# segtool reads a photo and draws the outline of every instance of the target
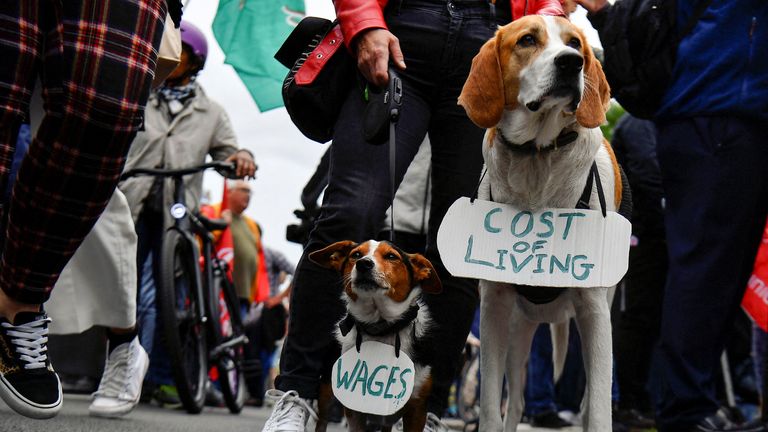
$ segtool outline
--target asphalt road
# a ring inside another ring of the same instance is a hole
[[[91,399],[87,396],[66,395],[64,407],[56,418],[48,420],[32,420],[16,414],[0,400],[0,432],[164,432],[260,432],[270,412],[267,408],[246,408],[238,415],[232,415],[225,409],[206,408],[200,415],[191,415],[179,410],[168,410],[141,403],[132,413],[121,419],[98,419],[89,416],[87,409]],[[344,432],[345,428],[333,425],[328,432]],[[522,424],[519,431],[544,431],[544,429],[531,429]],[[581,428],[568,428],[559,431],[579,432]]]

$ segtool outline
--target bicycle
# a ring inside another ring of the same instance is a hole
[[[234,164],[226,162],[212,162],[185,169],[135,169],[123,174],[121,180],[136,176],[171,177],[174,185],[174,200],[169,210],[174,224],[164,232],[160,262],[160,280],[156,281],[158,310],[163,338],[180,400],[186,411],[193,414],[201,413],[205,400],[205,386],[211,365],[218,370],[219,382],[226,406],[233,413],[239,413],[245,404],[245,380],[242,368],[243,360],[243,345],[247,342],[240,310],[240,303],[233,285],[227,275],[227,264],[216,256],[212,231],[224,230],[228,225],[225,221],[209,219],[186,206],[183,176],[212,169],[229,178],[234,172]],[[198,238],[202,247],[202,255],[199,250]]]

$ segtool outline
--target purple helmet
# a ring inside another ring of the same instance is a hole
[[[199,69],[203,68],[208,52],[208,46],[206,38],[200,29],[196,26],[187,21],[182,21],[180,26],[181,38],[182,43],[187,45],[191,50],[192,54],[198,58],[199,62]]]

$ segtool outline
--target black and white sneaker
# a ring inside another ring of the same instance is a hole
[[[4,318],[0,318],[0,397],[15,411],[27,417],[39,419],[51,418],[58,413],[62,405],[62,393],[60,381],[53,369],[47,356],[48,325],[51,321],[44,312],[21,312],[16,315],[13,325]]]

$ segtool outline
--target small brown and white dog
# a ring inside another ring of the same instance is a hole
[[[586,189],[590,208],[599,211],[598,194],[585,188],[592,165],[596,164],[608,211],[616,211],[621,201],[621,173],[612,151],[598,127],[604,121],[610,98],[609,88],[601,67],[582,32],[565,18],[548,16],[527,16],[499,29],[476,56],[458,102],[476,124],[487,129],[482,150],[488,174],[481,184],[479,198],[513,205],[518,208],[535,210],[546,207],[574,208]],[[615,287],[576,288],[542,288],[481,281],[481,371],[482,375],[480,429],[484,432],[515,431],[522,414],[526,364],[534,332],[540,323],[559,323],[556,334],[563,335],[570,317],[575,319],[581,335],[587,379],[584,422],[585,432],[608,432],[612,429],[611,410],[612,344],[609,305]],[[503,378],[506,374],[510,398],[503,426],[500,410]],[[560,336],[558,344],[568,343]]]
[[[427,306],[421,301],[421,293],[439,293],[443,289],[440,280],[430,261],[419,254],[409,254],[389,242],[380,242],[371,240],[358,244],[351,241],[338,242],[310,254],[309,258],[319,265],[339,271],[343,279],[343,298],[346,302],[348,315],[339,324],[336,336],[344,352],[355,348],[359,330],[363,341],[375,341],[395,345],[395,337],[399,337],[400,349],[412,359],[416,370],[414,388],[411,398],[395,417],[403,416],[404,432],[423,432],[426,420],[426,401],[431,391],[431,349],[428,339],[432,324]],[[350,432],[366,432],[367,415],[347,409],[345,410]],[[327,423],[324,413],[324,403],[321,399],[318,425]],[[330,396],[330,390],[328,385],[320,394]]]

